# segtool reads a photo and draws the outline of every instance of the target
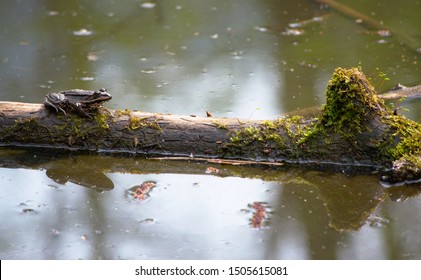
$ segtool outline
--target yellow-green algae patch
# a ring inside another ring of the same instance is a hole
[[[129,117],[129,121],[127,126],[125,127],[129,130],[136,130],[142,128],[149,128],[160,131],[162,130],[156,118],[151,119],[151,117],[146,117],[148,116],[142,117],[136,116],[131,110],[127,109],[123,110],[116,110],[114,114],[118,117],[125,115]]]

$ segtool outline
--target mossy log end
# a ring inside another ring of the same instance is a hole
[[[147,156],[167,156],[248,160],[253,162],[278,163],[327,164],[355,166],[366,166],[390,171],[382,179],[391,184],[420,181],[421,175],[421,125],[402,116],[393,114],[384,104],[359,68],[346,69],[338,68],[329,82],[326,93],[326,102],[319,117],[308,119],[298,116],[288,116],[274,120],[259,121],[222,118],[201,118],[190,116],[179,116],[124,110],[110,110],[102,108],[90,119],[71,114],[64,115],[50,112],[41,104],[35,104],[8,102],[0,102],[0,146],[12,146],[45,147],[49,148],[137,154]]]

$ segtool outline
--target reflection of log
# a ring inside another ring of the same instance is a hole
[[[416,181],[420,176],[416,160],[420,151],[421,130],[420,125],[400,116],[393,115],[384,105],[359,69],[346,70],[338,68],[329,84],[326,95],[327,101],[319,118],[307,119],[297,116],[288,117],[272,121],[253,121],[219,118],[203,118],[124,111],[100,111],[90,119],[69,114],[65,116],[50,113],[40,104],[0,102],[0,143],[4,146],[33,146],[66,149],[127,153],[151,156],[180,156],[210,158],[238,159],[262,162],[293,162],[319,165],[324,164],[364,165],[375,167],[391,167],[394,160],[401,159],[415,164],[408,171],[405,164],[395,165],[393,180],[398,182],[406,180],[406,175],[410,174],[411,181]],[[400,172],[403,165],[406,172]]]
[[[357,11],[346,5],[338,2],[334,0],[316,0],[316,2],[328,5],[328,6],[345,15],[356,20],[361,20],[363,24],[367,25],[370,28],[380,30],[389,30],[394,37],[402,44],[404,44],[413,50],[419,53],[421,52],[421,42],[414,37],[410,36],[407,34],[399,30],[386,26],[372,18],[362,13]]]
[[[225,177],[235,177],[255,179],[278,183],[294,192],[294,196],[301,201],[303,192],[307,195],[321,199],[326,210],[329,214],[330,226],[340,231],[357,230],[369,220],[374,209],[385,200],[401,201],[421,194],[421,188],[408,186],[383,189],[375,178],[370,176],[352,176],[341,173],[331,174],[315,171],[306,171],[302,169],[283,166],[257,168],[244,166],[224,165],[224,166],[200,162],[156,160],[128,157],[119,157],[87,155],[79,155],[75,156],[70,153],[48,153],[43,149],[35,149],[28,152],[21,150],[0,149],[0,166],[4,168],[20,168],[40,170],[45,170],[47,176],[59,184],[65,184],[71,182],[77,185],[94,189],[100,192],[113,191],[114,185],[111,174],[116,173],[135,174],[139,175],[139,182],[143,182],[144,176],[141,174],[193,174],[206,176],[206,171],[209,166],[217,167],[221,172],[211,174],[212,176]],[[274,205],[268,205],[272,211],[285,211]],[[126,190],[126,194],[130,195],[133,188]],[[271,220],[263,219],[263,226]],[[303,202],[303,207],[309,206],[309,202]]]

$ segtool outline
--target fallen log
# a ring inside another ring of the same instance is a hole
[[[103,108],[97,112],[90,118],[84,118],[74,114],[56,114],[49,111],[43,105],[11,102],[0,102],[0,145],[16,147],[41,147],[70,150],[133,154],[154,157],[178,157],[236,160],[277,164],[288,163],[296,163],[316,166],[341,165],[370,167],[388,171],[381,179],[389,184],[417,183],[421,178],[421,125],[391,111],[378,96],[374,89],[359,68],[345,69],[337,68],[328,86],[326,93],[326,102],[319,117],[306,119],[300,116],[288,116],[274,120],[246,120],[208,117],[180,116],[124,110],[110,110]]]

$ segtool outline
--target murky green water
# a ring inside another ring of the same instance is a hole
[[[421,41],[420,1],[354,1],[350,6],[380,22],[393,33],[389,36],[312,1],[186,1],[7,1],[0,3],[0,100],[40,103],[47,92],[76,88],[95,89],[105,87],[113,96],[107,107],[201,116],[208,110],[215,116],[266,119],[274,118],[283,113],[324,103],[324,87],[335,67],[361,66],[381,91],[399,83],[410,85],[421,82],[421,56],[412,40]],[[421,188],[384,189],[378,182],[378,173],[352,176],[342,172],[324,172],[282,167],[277,169],[226,166],[195,163],[88,155],[53,155],[49,152],[25,152],[2,149],[0,153],[0,259],[287,259],[421,259]],[[131,188],[147,181],[157,182],[148,199],[141,201],[132,198],[127,194]],[[418,122],[421,118],[420,102],[407,100],[403,105],[410,110],[407,115]],[[262,224],[256,224],[256,219],[263,211],[255,205],[261,205],[264,210]],[[385,82],[378,78],[379,71],[386,73],[390,80]],[[219,169],[218,173],[209,173],[208,166]]]

